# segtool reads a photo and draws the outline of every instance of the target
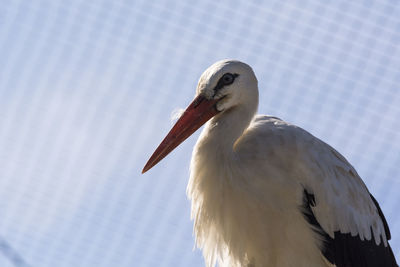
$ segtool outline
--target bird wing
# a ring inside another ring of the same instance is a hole
[[[291,169],[298,175],[297,179],[303,188],[303,199],[300,205],[304,216],[314,230],[321,235],[323,242],[321,249],[322,253],[328,261],[338,267],[397,266],[393,253],[388,243],[390,232],[385,218],[377,202],[371,194],[353,167],[339,152],[301,128],[289,124],[277,118],[266,116],[259,116],[252,122],[252,128],[264,131],[262,135],[270,139],[267,145],[280,147],[279,151],[290,151],[286,158],[292,158]],[[290,146],[286,150],[284,146]]]
[[[338,267],[375,267],[379,266],[386,267],[394,267],[398,266],[390,246],[389,244],[385,245],[382,241],[378,246],[374,239],[366,240],[368,239],[361,240],[358,234],[354,236],[350,233],[343,233],[339,230],[334,232],[334,236],[330,237],[323,229],[316,218],[311,208],[316,207],[315,196],[304,189],[304,195],[302,209],[304,215],[306,219],[317,233],[321,235],[323,242],[321,249],[321,252],[328,262]],[[386,226],[387,225],[382,213],[382,220]],[[379,205],[377,205],[378,210],[380,210]],[[371,197],[373,199],[372,194]]]

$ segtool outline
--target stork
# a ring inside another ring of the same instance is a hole
[[[329,267],[387,267],[398,266],[388,241],[391,237],[388,225],[380,207],[352,166],[339,152],[301,128],[275,117],[263,115],[255,115],[258,107],[258,82],[252,68],[247,64],[234,60],[221,60],[212,65],[201,75],[194,99],[156,150],[143,169],[142,174],[150,169],[199,128],[207,122],[194,148],[190,165],[190,175],[187,191],[191,204],[191,216],[193,220],[197,246],[201,249],[207,266],[258,267]]]

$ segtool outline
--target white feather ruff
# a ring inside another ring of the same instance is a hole
[[[302,195],[304,187],[315,195],[317,206],[313,210],[323,229],[333,237],[333,231],[356,234],[362,238],[371,239],[370,228],[371,226],[377,241],[380,235],[386,243],[383,225],[366,188],[355,171],[340,154],[327,145],[303,130],[273,117],[262,116],[256,119],[236,143],[234,154],[224,153],[225,147],[217,141],[219,132],[224,132],[223,125],[213,125],[209,123],[202,133],[194,150],[191,165],[191,174],[187,192],[192,202],[192,216],[197,245],[203,252],[208,267],[214,266],[218,262],[220,266],[295,266],[299,267],[328,266],[319,249],[322,243],[319,236],[312,230],[301,213]]]

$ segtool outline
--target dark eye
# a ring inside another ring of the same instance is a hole
[[[229,85],[233,83],[235,78],[235,76],[234,75],[230,73],[227,73],[222,76],[222,81],[224,85]]]
[[[228,73],[224,74],[222,78],[225,85],[227,85],[233,83],[234,79],[234,76],[232,74]]]
[[[213,94],[216,94],[218,90],[222,89],[224,86],[232,84],[234,82],[235,78],[239,76],[239,74],[237,74],[225,73],[218,81],[218,82],[214,89],[215,93]]]

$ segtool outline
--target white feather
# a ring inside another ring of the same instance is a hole
[[[376,241],[382,239],[387,244],[383,224],[364,184],[352,166],[334,149],[300,128],[289,124],[275,117],[265,116],[253,117],[257,109],[258,99],[257,79],[249,66],[240,62],[227,60],[219,62],[210,67],[200,78],[197,92],[211,97],[213,89],[222,73],[228,72],[240,74],[234,84],[220,93],[225,97],[219,104],[218,109],[223,111],[207,123],[194,149],[191,162],[190,178],[187,193],[192,202],[192,216],[197,246],[202,249],[207,266],[212,267],[218,262],[219,266],[277,266],[284,267],[295,266],[300,267],[331,266],[321,254],[320,249],[322,241],[304,218],[299,207],[302,203],[303,192],[304,188],[313,193],[317,204],[313,211],[322,228],[332,237],[335,231],[357,235],[364,239],[371,239],[371,227]]]
[[[175,123],[182,115],[184,113],[185,109],[181,108],[178,108],[174,109],[171,113],[171,122]]]

